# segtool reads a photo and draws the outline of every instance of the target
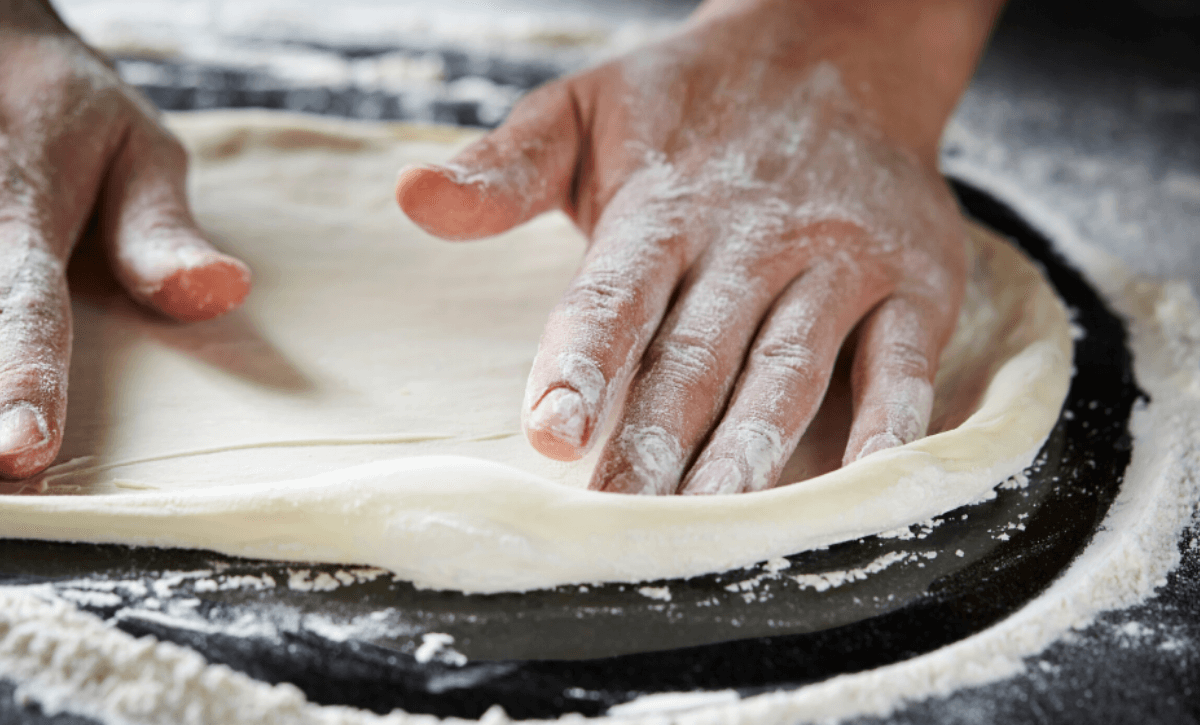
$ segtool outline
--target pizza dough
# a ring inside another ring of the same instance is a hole
[[[570,465],[543,459],[526,444],[518,423],[524,384],[543,321],[583,255],[582,238],[562,215],[549,215],[494,240],[458,245],[434,240],[403,218],[390,195],[396,171],[407,162],[444,160],[471,135],[452,129],[326,121],[264,112],[220,112],[173,116],[171,123],[193,153],[193,199],[199,220],[221,247],[244,258],[255,271],[255,288],[244,309],[222,320],[184,327],[149,317],[124,297],[96,259],[80,254],[72,269],[76,337],[66,438],[59,462],[40,477],[0,487],[0,536],[201,548],[251,557],[379,565],[422,586],[477,592],[530,589],[572,583],[685,577],[732,568],[905,525],[990,496],[994,486],[1029,465],[1055,423],[1069,383],[1072,341],[1067,313],[1036,269],[1008,244],[979,229],[972,230],[972,275],[963,314],[938,374],[931,436],[834,471],[850,424],[843,371],[784,474],[791,485],[757,493],[715,497],[637,497],[584,491],[596,454]]]

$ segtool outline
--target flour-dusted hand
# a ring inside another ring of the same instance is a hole
[[[71,320],[65,268],[74,246],[92,223],[118,278],[132,297],[169,317],[185,321],[209,319],[237,307],[249,290],[249,272],[243,263],[216,251],[204,240],[189,211],[185,191],[186,156],[180,144],[156,121],[156,111],[118,78],[111,68],[62,24],[48,4],[35,0],[0,0],[0,477],[27,477],[51,464],[61,444],[67,401],[67,377],[71,345]]]
[[[998,5],[971,0],[891,0],[872,4],[794,0],[710,1],[675,37],[536,91],[517,106],[508,122],[445,165],[406,169],[397,186],[399,204],[425,229],[449,239],[471,239],[503,231],[548,209],[565,208],[591,239],[583,265],[548,322],[529,381],[524,412],[525,431],[539,452],[565,461],[581,457],[597,439],[624,393],[624,404],[591,483],[598,490],[650,494],[751,492],[773,486],[824,396],[839,350],[855,329],[853,425],[844,461],[908,442],[926,433],[938,356],[955,325],[965,278],[964,229],[954,198],[936,168],[940,132],[970,74]]]

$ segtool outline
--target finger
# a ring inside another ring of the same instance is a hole
[[[133,298],[169,317],[183,321],[205,320],[227,313],[241,304],[250,289],[250,272],[244,263],[215,249],[203,236],[190,212],[186,192],[187,155],[180,144],[164,130],[148,122],[135,122],[113,160],[100,197],[100,220],[102,236],[118,279]]]
[[[431,234],[448,239],[465,240],[499,234],[543,212],[566,205],[573,186],[581,141],[580,116],[570,83],[560,82],[536,91],[517,104],[506,123],[463,151],[447,164],[405,167],[400,173],[396,191],[397,202],[408,217]]]
[[[685,468],[714,425],[728,397],[756,329],[785,280],[758,277],[714,261],[711,272],[699,271],[694,282],[686,283],[662,327],[648,349],[630,389],[624,413],[602,455],[590,486],[595,489],[613,492],[658,495],[675,493]],[[776,269],[794,268],[778,263]]]
[[[643,198],[640,181],[635,175],[613,200],[597,228],[595,238],[580,270],[549,317],[527,384],[522,419],[527,437],[538,452],[558,460],[574,460],[583,456],[596,440],[612,404],[627,384],[661,320],[682,273],[693,257],[696,248],[676,225],[646,225],[645,216],[654,214],[653,208],[632,201]]]
[[[50,249],[54,246],[37,225],[17,220],[21,217],[10,209],[0,210],[0,253],[0,350],[4,351],[0,363],[0,476],[7,478],[25,478],[42,470],[53,461],[60,447],[66,411],[67,380],[71,346],[69,305],[63,263]]]
[[[783,468],[818,409],[825,394],[840,347],[853,326],[885,290],[848,265],[826,265],[812,269],[789,285],[770,313],[749,354],[729,406],[679,491],[684,494],[713,494],[763,490],[775,484]]]
[[[934,305],[913,297],[896,296],[888,299],[868,316],[861,329],[851,377],[854,400],[854,417],[843,462],[847,464],[877,451],[909,443],[925,435],[933,405],[933,379],[940,350],[951,328],[950,316]]]

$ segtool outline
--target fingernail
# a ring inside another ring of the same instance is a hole
[[[442,166],[429,163],[411,163],[403,166],[397,173],[397,178],[402,177],[412,171],[430,171],[447,175]]]
[[[892,433],[887,432],[877,434],[868,439],[855,460],[860,460],[868,455],[879,451],[897,447],[903,445],[904,441]]]
[[[580,394],[568,388],[559,387],[547,393],[529,415],[527,427],[534,430],[550,433],[560,440],[576,447],[582,447],[588,427],[588,418],[583,400]]]
[[[409,201],[419,201],[423,194],[429,189],[430,183],[429,179],[418,174],[406,179],[413,171],[429,171],[448,179],[450,175],[438,166],[427,164],[410,164],[401,168],[397,174],[396,198],[401,207],[408,209]]]
[[[0,415],[0,454],[13,454],[40,445],[46,440],[47,434],[45,421],[41,414],[30,403],[20,402],[12,405]]]
[[[627,491],[647,495],[669,495],[678,491],[683,467],[683,456],[679,440],[659,426],[628,427],[619,434],[619,445],[632,468],[630,480],[623,484]]]
[[[739,467],[729,459],[717,459],[706,464],[695,473],[683,491],[683,495],[708,495],[732,493],[736,493],[742,489],[743,475]]]
[[[458,186],[478,185],[486,186],[490,180],[490,176],[486,172],[473,171],[463,166],[453,163],[440,164],[422,163],[407,165],[400,170],[398,178],[414,170],[431,172]]]

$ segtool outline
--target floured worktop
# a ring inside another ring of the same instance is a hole
[[[221,113],[173,119],[195,158],[193,194],[199,220],[223,247],[245,259],[257,273],[256,290],[243,311],[187,330],[146,318],[114,288],[88,283],[99,273],[83,258],[75,264],[76,350],[63,461],[39,477],[7,488],[28,495],[0,499],[0,531],[10,536],[199,547],[237,555],[378,565],[425,586],[476,591],[523,590],[572,582],[635,581],[709,573],[895,528],[989,496],[993,486],[1029,465],[1053,425],[1067,387],[1071,342],[1065,311],[1037,271],[1006,243],[974,231],[972,279],[958,332],[947,348],[938,378],[931,437],[833,471],[844,447],[849,399],[834,395],[785,471],[785,480],[814,479],[765,492],[727,497],[631,497],[583,491],[593,458],[567,465],[539,457],[521,436],[518,417],[525,379],[545,316],[576,267],[584,245],[563,216],[550,215],[491,242],[453,246],[422,235],[395,210],[388,181],[404,163],[444,159],[464,137],[439,129],[326,122],[262,113]]]
[[[1035,580],[1075,547],[1046,549],[1061,533],[1065,510],[1074,515],[1101,482],[1111,489],[1113,470],[1099,455],[1114,448],[1122,470],[1130,451],[1110,435],[1124,432],[1132,392],[1121,327],[1079,277],[1040,252],[1060,289],[1073,288],[1084,334],[1078,342],[1080,371],[1063,422],[1071,434],[1046,448],[1052,458],[1073,447],[1083,463],[1060,485],[1057,475],[1031,487],[1057,492],[1058,504],[1034,511],[1029,533],[1022,530],[1023,512],[995,538],[1005,543],[990,559],[967,566],[962,600],[940,579],[926,603],[950,601],[938,617],[915,621],[881,633],[830,631],[823,660],[858,651],[850,663],[864,667],[862,644],[879,641],[884,650],[915,637],[925,655],[902,649],[904,661],[875,660],[875,667],[793,690],[795,683],[808,681],[804,667],[778,691],[722,689],[759,671],[793,671],[793,658],[811,649],[776,637],[636,657],[660,666],[626,673],[633,660],[525,663],[464,661],[458,641],[434,630],[417,647],[382,659],[378,650],[357,640],[395,614],[389,610],[360,623],[328,624],[306,615],[300,620],[321,628],[282,635],[288,660],[310,658],[311,637],[353,637],[334,660],[369,669],[401,692],[391,705],[338,695],[346,672],[314,682],[303,667],[282,680],[302,686],[309,703],[290,685],[269,686],[221,667],[206,666],[192,652],[127,636],[52,600],[57,596],[93,611],[125,603],[144,582],[122,579],[121,564],[105,578],[54,583],[36,580],[0,591],[6,604],[0,616],[0,665],[21,683],[19,696],[39,703],[45,711],[87,714],[108,721],[177,722],[184,714],[194,722],[227,722],[231,713],[289,722],[402,723],[432,722],[415,712],[471,713],[478,718],[507,684],[520,687],[503,701],[510,715],[529,718],[530,686],[554,703],[548,711],[606,712],[623,722],[661,723],[665,713],[684,723],[834,721],[853,716],[889,714],[904,703],[931,698],[929,707],[951,714],[964,712],[952,704],[988,682],[1006,692],[1004,680],[1027,669],[1041,678],[1058,676],[1054,642],[1107,609],[1127,606],[1149,595],[1177,562],[1176,536],[1189,519],[1197,494],[1195,434],[1200,424],[1200,387],[1196,379],[1200,348],[1200,308],[1183,287],[1143,281],[1071,239],[1065,249],[1129,323],[1139,382],[1155,402],[1135,410],[1129,429],[1137,440],[1125,483],[1094,540],[1044,594],[978,634],[930,651],[927,640],[969,613],[975,618],[1025,584],[992,574],[1010,568],[1014,559],[1032,556]],[[243,564],[214,562],[207,571],[165,573],[150,580],[154,593],[181,588],[196,598],[170,603],[215,615],[210,596],[227,588],[252,592],[268,587],[324,591],[363,576],[378,583],[379,572],[331,567],[315,575],[307,568],[249,576]],[[172,610],[157,618],[177,622],[193,635],[144,624],[156,621],[148,610],[138,618],[114,620],[125,631],[185,642],[219,662],[250,644],[227,635],[259,625],[255,617],[188,625]],[[738,591],[759,600],[781,576],[807,587],[815,581],[770,561],[760,573],[733,573]],[[691,582],[641,587],[631,596],[672,612]],[[1125,644],[1155,634],[1133,622],[1114,630]],[[907,564],[867,558],[862,562],[880,578]],[[835,592],[842,592],[857,570],[820,577]],[[108,549],[104,556],[130,556],[119,547],[51,547],[63,553]],[[267,641],[249,650],[274,661],[283,650]],[[363,710],[315,706],[314,701],[350,704],[392,714],[381,717]],[[1028,493],[1018,479],[997,498]],[[695,676],[713,693],[687,694]],[[608,708],[646,690],[664,693]],[[1109,445],[1092,453],[1080,442],[1110,440]],[[492,724],[509,720],[495,709],[483,718]],[[990,504],[961,511],[973,521]],[[77,666],[81,660],[103,665],[103,673]],[[263,678],[262,663],[252,660],[249,671]],[[617,693],[603,693],[609,683],[624,682]],[[207,647],[202,631],[217,626]],[[410,671],[415,657],[429,670]],[[1173,637],[1162,646],[1178,647],[1182,640]],[[429,694],[443,703],[430,711]],[[1099,482],[1087,472],[1108,471]],[[1121,404],[1108,391],[1122,389]],[[955,693],[949,705],[937,697]]]
[[[1082,239],[1120,254],[1127,263],[1161,274],[1189,276],[1200,290],[1200,255],[1195,255],[1198,96],[1186,62],[1172,62],[1170,73],[1156,73],[1140,60],[1168,55],[1172,39],[1190,43],[1179,19],[1168,20],[1177,37],[1155,32],[1138,41],[1110,32],[1110,41],[1098,41],[1093,30],[1102,13],[1081,15],[1071,2],[1013,1],[972,90],[962,104],[943,156],[951,174],[966,176],[1037,218],[1039,226],[1059,239]],[[1140,419],[1141,440],[1161,440],[1162,449],[1140,456],[1134,484],[1154,483],[1121,503],[1127,515],[1109,527],[1108,544],[1121,537],[1126,547],[1088,560],[1092,575],[1072,578],[1042,608],[926,667],[900,668],[793,694],[795,709],[787,711],[782,694],[770,710],[746,714],[757,722],[857,714],[876,713],[891,723],[926,723],[1121,720],[1177,723],[1191,712],[1187,697],[1200,616],[1195,604],[1197,546],[1187,532],[1179,542],[1185,564],[1152,596],[1172,565],[1175,537],[1187,520],[1179,502],[1195,497],[1196,437],[1177,413],[1151,410]],[[55,691],[65,696],[56,702],[107,721],[127,714],[102,693],[171,691],[147,672],[113,669],[132,678],[127,689],[85,690],[33,658],[40,681],[19,673],[7,659],[5,670],[36,703]],[[1136,346],[1142,364],[1169,348],[1185,368],[1196,370],[1196,356],[1180,352],[1187,325],[1153,323],[1155,304],[1168,313],[1187,293],[1177,288],[1158,296],[1148,291],[1134,304],[1115,280],[1103,288],[1125,316],[1141,319]],[[59,627],[67,618],[22,609],[31,630],[58,630],[63,647],[91,641],[113,661],[128,661],[130,652],[146,652],[144,645],[85,616],[86,627]],[[200,690],[187,690],[196,709],[225,701],[238,708],[257,703],[267,715],[295,714],[295,696],[283,697],[242,678],[205,700]],[[144,22],[146,6],[89,0],[58,3],[73,22],[91,19],[73,14],[74,5],[107,12],[127,35],[161,39],[161,27]],[[323,16],[314,40],[337,38],[351,12]],[[303,716],[314,721],[378,722],[368,713],[317,713],[315,706]],[[1135,37],[1142,27],[1125,19],[1151,3],[1128,3],[1109,9]],[[1154,386],[1155,400],[1182,409],[1186,399],[1169,385]],[[1040,649],[1064,632],[1062,612],[1077,630],[1039,657],[1019,658]],[[1091,614],[1146,599],[1144,604],[1103,615],[1087,629]],[[1072,16],[1070,26],[1053,27],[1052,6]],[[707,719],[736,721],[735,703]],[[0,683],[0,712],[10,700],[14,685]],[[523,2],[515,2],[514,19],[533,15]],[[254,2],[223,7],[243,14]],[[177,5],[156,4],[176,20]],[[1013,9],[1029,8],[1022,25]],[[1165,329],[1169,346],[1150,330]],[[163,709],[164,723],[178,711]],[[35,710],[28,722],[42,722]]]

